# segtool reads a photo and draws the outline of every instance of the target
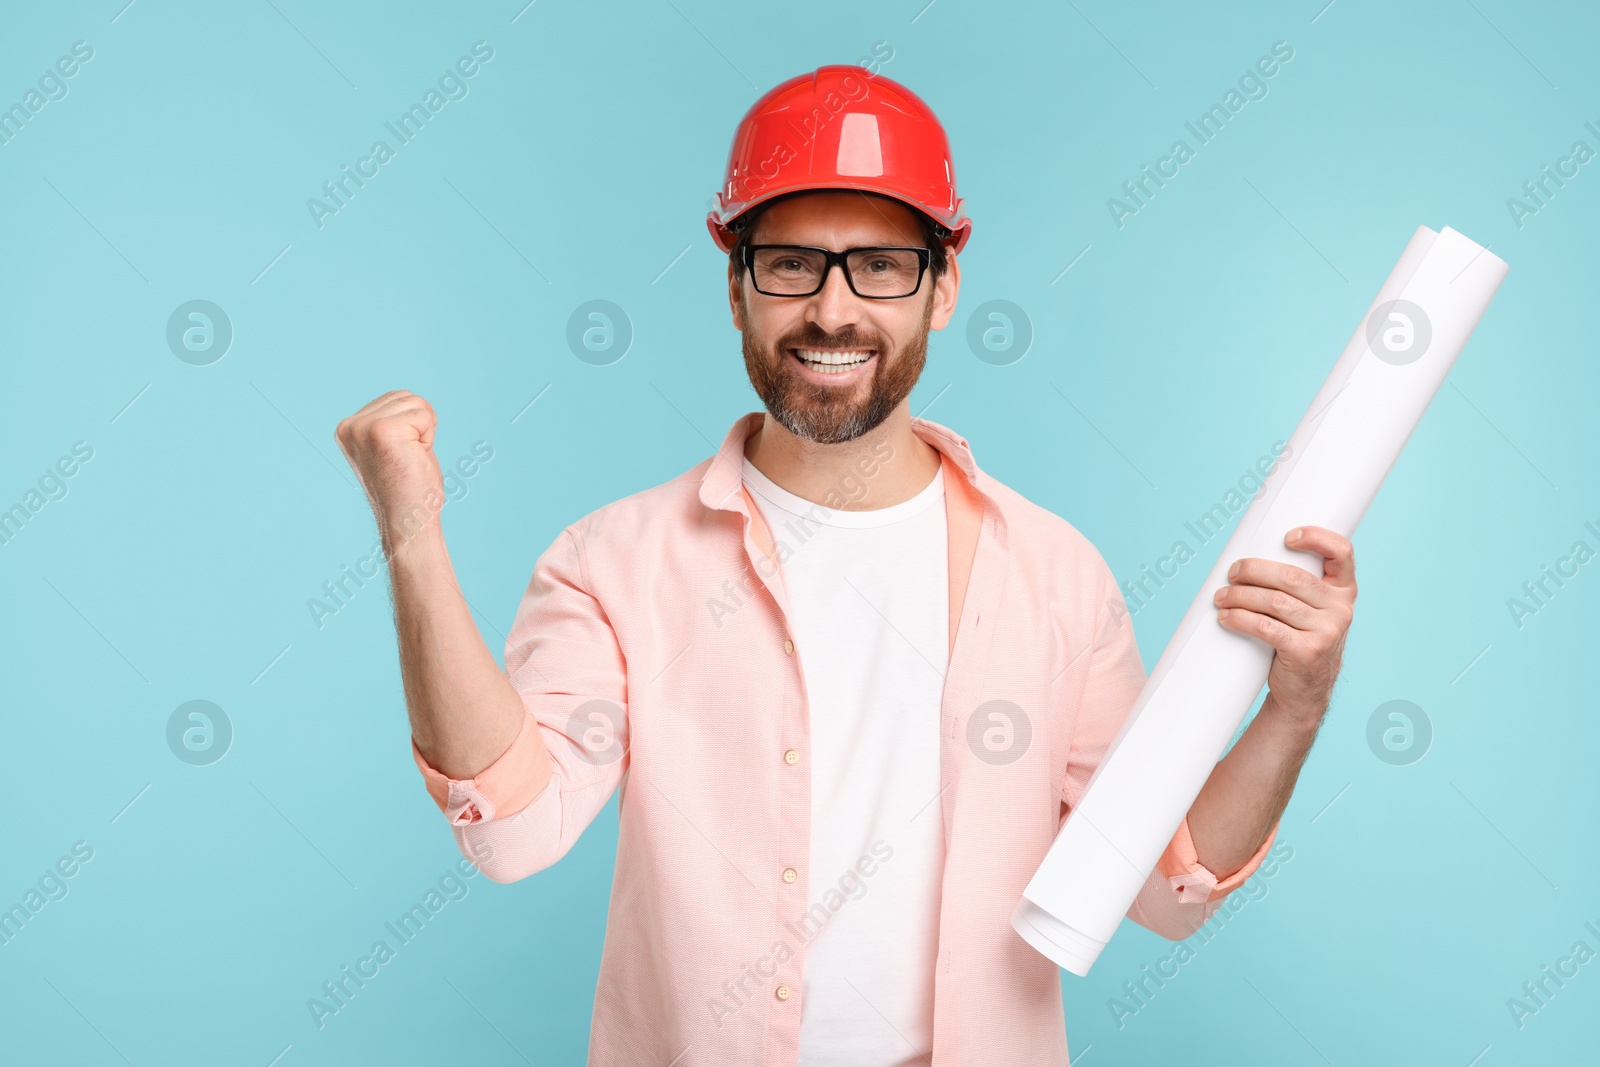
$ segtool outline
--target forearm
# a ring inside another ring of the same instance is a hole
[[[1260,711],[1224,758],[1218,762],[1188,812],[1189,827],[1199,861],[1221,880],[1239,870],[1259,848],[1283,813],[1320,724],[1320,718],[1282,714],[1270,691]]]
[[[509,748],[521,729],[526,712],[523,703],[484,642],[455,577],[436,514],[392,547],[386,544],[403,682],[413,738],[424,759],[449,778],[473,778]]]

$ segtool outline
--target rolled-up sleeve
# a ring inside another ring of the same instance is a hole
[[[1095,638],[1083,700],[1084,709],[1116,709],[1112,712],[1081,716],[1074,727],[1061,799],[1069,811],[1076,804],[1147,681],[1129,613],[1109,569],[1101,559],[1101,577],[1096,596],[1098,608]],[[1169,939],[1186,938],[1208,920],[1228,893],[1244,883],[1263,861],[1277,834],[1276,824],[1255,854],[1238,870],[1222,878],[1199,862],[1186,815],[1126,915],[1136,922]]]
[[[548,763],[535,748],[543,748],[536,718],[530,711],[524,717],[520,732],[507,750],[485,769],[470,779],[452,779],[441,773],[425,759],[413,740],[412,757],[424,778],[427,791],[453,826],[462,826],[515,814],[527,807],[543,792],[553,776]]]
[[[1181,903],[1202,903],[1225,895],[1245,882],[1263,862],[1275,839],[1280,822],[1275,824],[1257,851],[1236,871],[1221,880],[1208,868],[1199,862],[1186,815],[1158,863],[1158,869],[1177,893]]]
[[[451,779],[432,766],[412,742],[412,754],[430,796],[447,819],[461,851],[494,881],[511,882],[550,866],[565,855],[613,793],[628,768],[628,729],[625,661],[615,632],[587,579],[579,526],[566,528],[537,561],[506,641],[503,669],[527,712],[517,737],[495,761],[470,779]]]

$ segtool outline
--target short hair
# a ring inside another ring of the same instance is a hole
[[[926,213],[903,201],[895,200],[911,209],[920,228],[923,244],[930,249],[929,270],[932,280],[936,282],[948,268],[948,253],[945,241],[953,236],[952,232]],[[733,222],[730,227],[734,232],[735,238],[729,254],[734,279],[742,283],[744,274],[743,251],[750,233],[754,231],[756,222],[764,211],[777,203],[790,198],[820,190],[798,190],[775,197],[752,208]]]

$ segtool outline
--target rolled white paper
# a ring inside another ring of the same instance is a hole
[[[1287,456],[1267,479],[1238,524],[1012,915],[1013,928],[1033,947],[1071,973],[1084,977],[1128,911],[1267,679],[1274,652],[1269,643],[1225,629],[1216,621],[1213,597],[1233,562],[1247,556],[1293,563],[1321,577],[1321,555],[1287,550],[1282,539],[1296,525],[1320,525],[1350,537],[1508,271],[1507,264],[1449,226],[1438,232],[1419,226],[1288,442]]]

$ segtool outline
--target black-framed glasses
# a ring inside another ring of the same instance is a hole
[[[809,297],[822,290],[828,271],[836,264],[841,265],[852,293],[865,299],[894,299],[908,297],[916,293],[930,260],[931,250],[925,247],[879,246],[852,248],[839,252],[819,247],[790,245],[745,245],[743,259],[757,292],[767,295],[791,297]]]

